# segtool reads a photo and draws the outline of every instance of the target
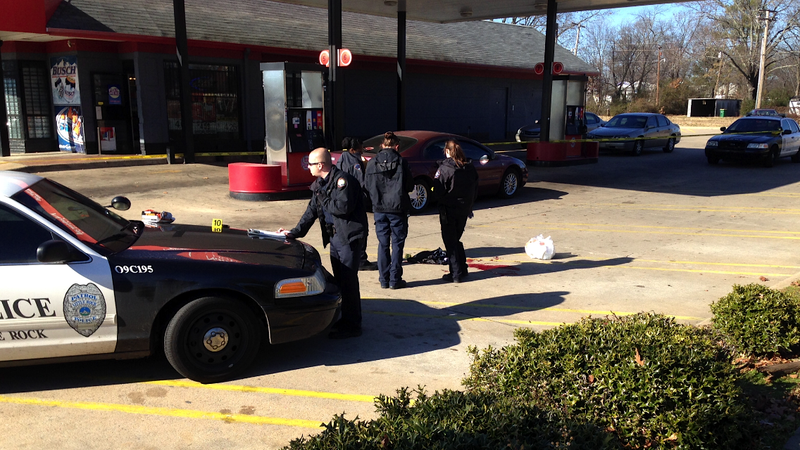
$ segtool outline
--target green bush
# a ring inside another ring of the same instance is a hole
[[[794,297],[758,284],[751,284],[744,286],[734,284],[732,292],[711,305],[711,310],[714,315],[713,324],[728,337],[728,342],[744,354],[759,355],[792,351],[800,342],[800,302]]]
[[[416,449],[423,450],[472,449],[476,450],[495,449],[622,449],[615,437],[592,424],[581,424],[564,420],[555,411],[544,411],[533,405],[483,393],[468,393],[448,390],[428,397],[421,387],[416,391],[417,397],[413,402],[410,392],[405,388],[398,391],[398,397],[379,397],[376,403],[380,418],[370,421],[348,420],[338,414],[319,435],[294,439],[286,449],[297,450],[391,449],[395,450]]]
[[[640,314],[622,318],[588,319],[539,333],[521,328],[515,333],[518,343],[499,350],[474,351],[470,374],[464,383],[468,391],[518,399],[518,404],[534,404],[545,410],[558,411],[564,419],[579,423],[591,423],[614,432],[626,448],[737,449],[757,448],[754,430],[729,354],[718,343],[719,338],[712,328],[700,328],[676,324],[674,319],[659,315]]]

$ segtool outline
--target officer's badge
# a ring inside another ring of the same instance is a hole
[[[106,303],[103,294],[96,285],[90,283],[85,285],[73,284],[69,289],[64,297],[63,308],[64,316],[67,323],[77,332],[86,337],[91,336],[102,324],[105,318],[106,312]]]
[[[346,179],[342,177],[337,180],[337,187],[340,189],[342,189],[346,187],[347,183]]]
[[[356,171],[360,171],[361,170],[361,166],[360,164],[356,164],[355,163],[354,168]]]
[[[438,179],[440,176],[440,170],[437,169],[436,173],[435,174],[434,178]]]

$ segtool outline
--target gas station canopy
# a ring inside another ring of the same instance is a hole
[[[547,11],[547,0],[377,0],[342,0],[342,10],[346,11],[380,16],[395,17],[398,11],[405,11],[409,20],[445,23],[452,22],[538,15],[545,15]],[[673,3],[693,0],[557,0],[558,13],[568,12]],[[274,0],[280,2],[328,9],[328,0]]]

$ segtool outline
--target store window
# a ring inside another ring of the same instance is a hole
[[[240,140],[240,110],[239,105],[240,79],[237,66],[192,64],[189,65],[193,123],[193,134],[204,139],[195,141],[198,147],[211,145],[218,140]],[[181,131],[180,84],[179,65],[175,62],[165,62],[166,91],[169,128],[171,134]]]
[[[24,139],[22,125],[22,114],[18,83],[14,65],[10,62],[3,61],[2,65],[4,80],[4,92],[7,111],[7,117],[9,125],[9,135],[10,139]]]
[[[21,75],[24,92],[24,116],[28,139],[45,139],[52,138],[52,128],[51,124],[53,112],[50,107],[49,72],[43,63],[35,62],[21,63]]]

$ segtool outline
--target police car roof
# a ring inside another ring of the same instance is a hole
[[[0,196],[9,197],[43,179],[43,178],[37,175],[22,172],[6,171],[0,171]]]

